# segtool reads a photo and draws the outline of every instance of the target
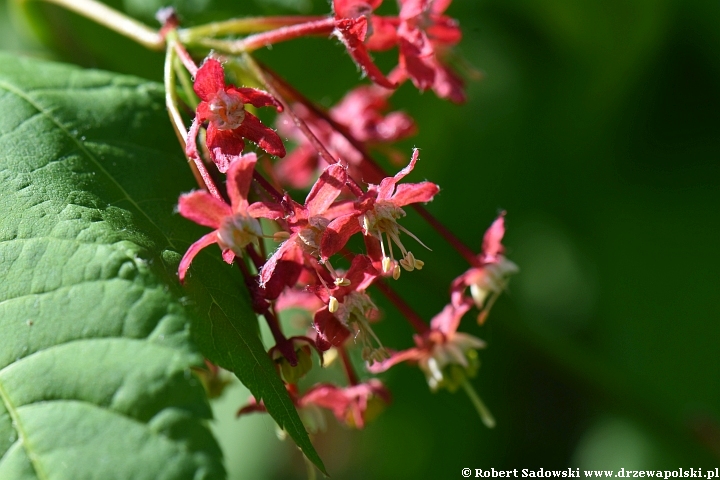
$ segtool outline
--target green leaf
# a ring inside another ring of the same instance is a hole
[[[143,163],[159,162],[146,169],[157,174],[163,151],[152,148],[151,138],[143,127],[153,118],[161,118],[162,109],[157,107],[158,89],[132,80],[2,56],[3,71],[0,75],[0,197],[0,385],[0,478],[189,478],[224,478],[221,451],[204,423],[212,416],[202,386],[191,374],[190,367],[201,364],[202,358],[191,346],[189,328],[191,317],[182,304],[172,269],[163,259],[163,251],[171,242],[148,212],[170,211],[164,186],[141,192],[142,182],[128,184],[129,175],[140,176]]]
[[[176,269],[181,253],[203,230],[172,213],[179,192],[193,188],[193,181],[169,125],[163,103],[162,87],[138,79],[0,55],[0,212],[0,419],[0,478],[224,478],[220,450],[203,422],[211,415],[201,386],[188,369],[203,362],[196,348],[217,363],[236,372],[256,396],[264,399],[274,419],[290,433],[306,454],[322,468],[298,416],[257,335],[257,324],[238,274],[214,255],[201,255],[194,263],[187,291],[177,283]]]

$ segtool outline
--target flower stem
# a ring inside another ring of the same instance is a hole
[[[495,428],[496,422],[489,410],[472,386],[467,378],[461,384],[477,411],[484,424],[489,428]]]
[[[335,23],[333,18],[326,18],[296,25],[281,27],[277,29],[249,36],[239,40],[228,41],[209,38],[199,38],[194,43],[198,45],[213,49],[230,54],[235,54],[248,53],[258,49],[279,43],[310,35],[328,35],[333,31]]]
[[[197,109],[198,102],[197,97],[193,89],[192,82],[181,60],[177,56],[174,63],[175,73],[180,82],[185,97],[186,104],[193,110]]]
[[[178,103],[174,70],[173,66],[177,55],[177,51],[175,47],[176,39],[176,31],[170,31],[167,35],[167,45],[164,72],[165,98],[169,116],[174,129],[181,146],[185,151],[186,143],[186,138],[188,134],[183,120],[178,108]],[[209,173],[202,162],[201,158],[192,158],[189,164],[193,174],[199,186],[205,189],[218,198],[222,198]]]
[[[350,359],[346,349],[343,345],[336,346],[336,348],[340,356],[348,381],[350,385],[357,385],[359,382],[359,380]]]
[[[134,19],[95,0],[40,0],[48,3],[52,3],[72,11],[135,41],[149,49],[157,51],[162,51],[165,46],[165,41],[158,31],[152,29]],[[16,0],[17,4],[21,6],[31,0]]]
[[[263,32],[283,27],[322,20],[326,18],[321,16],[292,16],[284,17],[281,16],[277,17],[249,17],[233,19],[205,24],[180,30],[179,35],[180,40],[184,43],[192,42],[200,38],[215,37],[237,34],[245,34]]]

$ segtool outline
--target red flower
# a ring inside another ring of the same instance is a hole
[[[394,176],[383,179],[379,185],[370,185],[367,192],[356,201],[352,212],[338,217],[327,226],[321,242],[321,258],[326,259],[341,250],[352,235],[362,231],[368,241],[379,243],[382,254],[382,272],[387,273],[391,272],[396,279],[401,274],[398,264],[407,270],[421,269],[424,263],[416,259],[412,253],[405,248],[399,237],[401,230],[422,244],[414,235],[398,224],[397,220],[406,215],[401,207],[414,203],[431,201],[439,189],[438,185],[427,181],[414,184],[398,184],[398,182],[412,171],[419,156],[419,151],[415,149],[410,164]],[[402,252],[402,260],[395,262],[392,247],[394,243]],[[388,252],[386,251],[383,235],[387,237]]]
[[[431,87],[439,97],[449,99],[457,103],[465,102],[463,81],[439,60],[445,50],[459,42],[461,38],[461,32],[456,21],[442,14],[450,4],[451,0],[401,0],[400,23],[397,31],[400,49],[400,65],[418,89],[423,91]]]
[[[375,280],[380,275],[372,265],[372,260],[363,254],[354,257],[349,270],[341,275],[336,274],[335,279],[323,278],[324,272],[318,270],[319,283],[309,287],[326,305],[314,314],[314,326],[317,333],[316,344],[322,352],[333,346],[340,346],[351,336],[351,328],[363,345],[362,358],[369,361],[378,361],[386,358],[386,353],[380,341],[371,328],[369,321],[377,316],[377,308],[365,291]]]
[[[307,254],[314,257],[319,256],[320,240],[325,227],[329,224],[333,214],[331,207],[345,185],[347,177],[345,169],[340,165],[336,164],[328,167],[318,179],[306,198],[305,206],[286,198],[285,205],[265,203],[269,211],[289,209],[290,213],[285,219],[291,233],[289,237],[273,254],[267,261],[260,272],[260,285],[265,291],[266,298],[270,299],[277,298],[284,286],[292,286],[295,282],[303,264],[303,255]]]
[[[374,16],[371,17],[371,13],[383,0],[333,0],[335,15],[335,29],[333,33],[342,41],[351,57],[356,63],[374,83],[387,88],[395,88],[397,84],[389,80],[373,62],[364,43],[367,38],[372,36],[371,18],[379,18]],[[382,28],[382,35],[391,37],[389,38],[376,40],[378,46],[388,48],[393,44],[392,34],[388,28]]]
[[[278,111],[282,111],[282,107],[276,99],[267,93],[253,88],[239,88],[225,84],[223,68],[217,60],[210,58],[198,69],[193,88],[202,101],[198,105],[195,119],[188,135],[187,154],[195,159],[198,155],[195,140],[201,123],[208,121],[206,143],[212,158],[221,173],[225,173],[233,160],[241,155],[245,146],[244,138],[251,140],[268,153],[281,157],[286,153],[283,143],[275,131],[262,124],[258,118],[245,110],[245,103],[258,107],[274,106]]]
[[[228,263],[232,263],[236,255],[242,255],[244,248],[251,243],[257,243],[262,234],[262,230],[257,218],[281,218],[283,211],[275,211],[260,202],[249,206],[247,198],[256,162],[256,155],[252,153],[234,159],[227,172],[227,190],[231,201],[230,205],[215,197],[205,190],[201,190],[181,195],[178,208],[181,215],[197,223],[215,229],[210,233],[205,235],[191,245],[181,260],[178,271],[181,283],[193,259],[200,250],[214,243],[218,244],[222,250],[223,259]]]
[[[504,248],[501,243],[505,230],[503,212],[493,223],[486,232],[483,239],[482,252],[477,256],[475,265],[453,281],[451,288],[451,294],[452,304],[457,306],[472,301],[480,311],[478,321],[481,325],[487,316],[494,302],[507,285],[509,275],[519,272],[518,267],[512,262],[506,259],[503,254]],[[471,297],[465,297],[465,291],[469,286]]]
[[[473,377],[478,367],[476,349],[485,348],[485,342],[468,334],[456,332],[462,317],[471,307],[467,304],[462,304],[458,306],[448,305],[437,315],[432,320],[430,329],[426,334],[414,336],[416,347],[391,354],[389,359],[369,366],[368,369],[373,373],[383,372],[398,363],[405,361],[417,363],[425,375],[431,389],[447,388],[452,391],[462,384],[466,378]]]

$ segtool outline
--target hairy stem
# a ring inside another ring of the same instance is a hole
[[[280,16],[278,17],[249,17],[233,19],[205,24],[194,27],[183,29],[178,32],[180,40],[184,43],[192,42],[200,38],[215,37],[230,35],[246,34],[263,32],[293,25],[323,20],[327,17],[317,16],[292,16],[284,17]]]
[[[324,18],[324,19],[301,24],[283,27],[273,30],[249,36],[239,40],[221,40],[209,38],[200,38],[193,42],[198,45],[213,49],[230,54],[238,54],[251,52],[260,48],[306,36],[311,35],[329,35],[334,29],[334,18]]]
[[[185,151],[186,143],[186,138],[188,134],[183,120],[178,108],[178,103],[174,71],[173,67],[177,57],[177,52],[175,46],[176,41],[175,32],[171,31],[167,36],[168,41],[166,51],[166,55],[164,67],[164,75],[165,95],[166,105],[171,122],[181,146]],[[193,174],[199,186],[205,189],[218,198],[222,198],[209,173],[202,162],[201,158],[192,158],[189,164]]]

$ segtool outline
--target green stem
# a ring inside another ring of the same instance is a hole
[[[188,106],[194,110],[197,108],[198,102],[197,97],[194,92],[192,82],[188,73],[184,67],[181,60],[176,56],[174,64],[175,73],[180,81],[181,86],[186,99]]]
[[[275,29],[282,27],[319,20],[326,18],[321,16],[291,16],[287,17],[250,17],[227,20],[227,21],[214,22],[189,28],[179,30],[178,35],[180,40],[184,43],[193,42],[201,38],[225,36],[225,35],[257,33]]]
[[[132,18],[127,16],[122,13],[94,0],[37,0],[55,4],[67,9],[107,27],[112,30],[135,41],[151,50],[162,51],[165,45],[165,41],[158,31],[152,29]],[[31,0],[15,0],[19,6],[21,6]]]
[[[165,100],[171,122],[184,151],[187,134],[184,122],[178,108],[178,104],[174,71],[173,66],[176,60],[177,56],[174,46],[176,40],[174,33],[169,33],[164,67]]]
[[[462,382],[462,386],[476,409],[483,423],[489,428],[494,428],[497,423],[489,410],[472,386],[467,378]]]
[[[167,42],[166,55],[164,67],[164,78],[166,107],[172,124],[183,150],[185,150],[186,140],[188,133],[178,107],[178,102],[174,70],[173,66],[177,58],[177,52],[175,46],[177,39],[175,31],[170,31],[167,35]],[[205,189],[218,198],[222,198],[219,193],[207,170],[200,159],[192,159],[189,164],[193,174],[199,186]]]

